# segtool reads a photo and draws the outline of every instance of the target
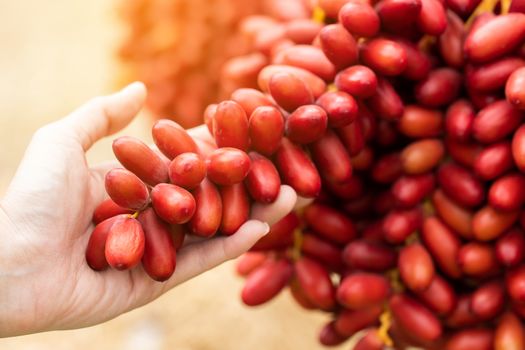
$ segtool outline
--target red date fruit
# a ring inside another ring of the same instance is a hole
[[[109,265],[115,269],[122,270],[130,269],[136,266],[140,261],[143,255],[145,246],[145,239],[144,232],[140,223],[135,219],[130,217],[115,221],[109,230],[105,246],[105,256]]]
[[[378,319],[383,310],[383,306],[377,305],[366,309],[354,310],[347,310],[343,309],[336,317],[334,325],[335,330],[340,334],[344,336],[351,336],[357,332],[378,323]]]
[[[249,156],[241,150],[229,147],[224,147],[216,150],[211,153],[208,159],[207,174],[209,179],[218,185],[227,186],[242,182],[246,177],[249,171],[250,171],[251,163]]]
[[[375,8],[381,20],[381,26],[389,32],[402,34],[408,32],[413,27],[421,9],[421,0],[382,0],[376,4]]]
[[[285,24],[286,28],[286,36],[294,42],[298,44],[310,44],[319,33],[322,27],[322,25],[312,20],[308,19],[295,19],[290,21]]]
[[[188,222],[194,214],[196,209],[196,203],[191,193],[184,189],[175,185],[169,184],[159,184],[153,188],[152,193],[151,191],[152,204],[155,211],[162,219],[171,224],[182,224]]]
[[[325,55],[335,66],[339,70],[350,66],[356,62],[358,58],[358,52],[356,40],[354,38],[344,27],[339,24],[331,24],[322,28],[319,33],[319,38],[321,47]]]
[[[448,163],[440,167],[437,176],[438,182],[444,192],[456,202],[461,205],[468,207],[474,207],[481,204],[485,196],[483,183],[466,169],[458,165],[452,163]]]
[[[376,74],[368,67],[360,65],[354,65],[339,72],[335,79],[335,84],[338,89],[351,95],[357,98],[367,98],[373,96],[376,92],[378,82]]]
[[[439,316],[449,315],[455,308],[457,304],[457,297],[453,288],[452,285],[443,278],[436,274],[428,288],[422,291],[416,292],[417,297],[428,307]]]
[[[189,190],[196,188],[206,175],[206,165],[202,158],[198,154],[192,153],[181,153],[173,159],[169,166],[169,176],[171,183]]]
[[[447,19],[445,9],[442,2],[438,0],[421,0],[421,9],[418,16],[417,21],[418,26],[423,33],[430,35],[438,36],[442,34],[446,29],[447,25]]]
[[[326,92],[315,102],[326,111],[328,118],[328,124],[330,127],[337,128],[347,125],[355,121],[358,115],[358,107],[354,98],[350,95],[342,91],[338,91],[334,92]]]
[[[505,100],[501,100],[490,104],[479,112],[474,120],[472,129],[474,138],[483,143],[492,143],[500,141],[513,132],[520,125],[523,118],[523,114]]]
[[[305,69],[320,77],[326,81],[332,81],[335,75],[335,67],[331,62],[324,54],[320,48],[310,45],[295,45],[284,49],[278,53],[278,54],[274,59],[273,63],[293,66]],[[270,81],[270,93],[272,90],[272,81],[274,78],[273,76]]]
[[[304,219],[307,225],[319,235],[337,244],[344,244],[352,240],[356,237],[357,233],[353,223],[347,216],[335,209],[321,204],[312,204],[305,209],[304,214]]]
[[[471,61],[478,63],[490,61],[494,59],[502,56],[512,51],[522,42],[525,37],[525,14],[519,13],[511,13],[509,14],[496,16],[487,20],[480,24],[473,27],[467,36],[464,45],[465,53]]]
[[[223,101],[217,105],[217,109],[213,121],[213,135],[218,147],[230,147],[237,148],[244,151],[249,147],[248,123],[248,118],[243,108],[237,103],[233,101]]]
[[[499,321],[494,334],[494,341],[493,345],[495,350],[516,350],[525,348],[525,332],[522,323],[518,317],[513,313],[507,312]]]
[[[152,128],[152,134],[154,142],[163,154],[170,159],[174,159],[178,154],[189,152],[197,153],[197,146],[195,142],[185,129],[175,122],[170,120],[163,119],[156,122]]]
[[[293,273],[293,268],[290,262],[284,258],[276,261],[268,261],[248,275],[241,294],[242,301],[249,306],[254,306],[262,304],[268,301],[277,295],[286,285],[290,279]]]
[[[525,62],[523,59],[515,57],[509,57],[471,68],[470,70],[467,70],[466,83],[474,89],[481,91],[489,91],[498,89],[504,86],[511,74],[518,69],[525,66]]]
[[[105,177],[105,185],[106,191],[113,201],[119,206],[135,210],[139,210],[143,208],[148,204],[149,196],[148,190],[145,184],[133,173],[125,169],[115,168],[108,172]]]
[[[113,140],[113,152],[119,161],[124,167],[132,172],[149,185],[155,185],[163,182],[167,182],[168,178],[168,170],[166,164],[154,151],[141,141],[135,138],[127,136],[123,136]]]
[[[446,105],[452,102],[458,97],[462,83],[462,76],[456,70],[449,68],[439,68],[430,72],[426,79],[420,82],[415,88],[415,96],[418,102],[427,107],[434,108]],[[434,1],[439,2],[436,0],[424,0],[427,1]]]
[[[491,274],[496,270],[498,266],[494,250],[492,246],[485,243],[471,242],[462,246],[457,255],[458,263],[462,271],[467,275],[478,277],[485,277]]]
[[[468,141],[471,135],[475,116],[474,107],[466,100],[458,100],[451,105],[447,110],[445,118],[445,128],[448,136],[459,141]]]
[[[284,119],[280,111],[276,108],[272,106],[261,106],[254,110],[250,117],[249,124],[249,134],[251,141],[251,147],[258,152],[267,156],[269,156],[276,152],[280,145],[284,132]]]
[[[308,105],[297,108],[286,120],[285,126],[286,136],[292,141],[301,144],[306,144],[311,143],[321,138],[327,129],[328,117],[325,111],[321,107],[314,105]]]
[[[525,171],[525,125],[523,125],[518,128],[514,134],[512,141],[512,156],[517,167],[523,172]]]
[[[508,79],[506,83],[505,90],[505,94],[508,101],[514,106],[521,110],[525,110],[525,93],[523,87],[525,84],[525,68],[520,68],[513,72]]]
[[[222,216],[222,201],[219,192],[213,183],[206,179],[205,178],[192,193],[195,199],[196,205],[195,213],[189,222],[189,227],[194,234],[203,237],[209,237],[214,235],[219,228]]]
[[[361,152],[364,147],[365,140],[361,121],[357,119],[356,121],[346,126],[336,129],[337,134],[345,146],[350,156],[355,156]]]
[[[521,304],[525,303],[525,266],[522,265],[508,272],[506,279],[506,289],[509,296],[515,301]]]
[[[380,158],[376,160],[373,166],[371,173],[373,180],[379,183],[391,183],[397,180],[403,173],[402,163],[401,162],[399,153],[391,153],[384,155]]]
[[[388,120],[397,120],[403,116],[404,107],[403,102],[392,85],[384,78],[378,78],[376,93],[368,99],[368,106],[377,113],[379,117]]]
[[[288,73],[277,73],[272,75],[269,81],[269,91],[276,103],[288,112],[292,112],[299,107],[313,103],[314,99],[312,93],[304,82],[300,78]]]
[[[340,248],[333,244],[313,234],[309,233],[304,233],[301,244],[301,249],[302,253],[311,258],[321,263],[327,267],[331,270],[337,271],[341,270],[342,266],[341,252]]]
[[[293,244],[294,236],[294,232],[299,226],[299,219],[296,213],[292,211],[283,218],[271,226],[269,233],[260,239],[251,249],[256,251],[269,250],[277,250],[285,248]]]
[[[347,308],[352,309],[365,309],[373,306],[382,304],[388,297],[390,293],[390,288],[388,280],[381,275],[372,273],[366,273],[358,272],[345,277],[341,283],[337,290],[337,298],[338,302]]]
[[[456,332],[450,337],[445,346],[445,350],[467,350],[471,349],[482,350],[491,350],[494,348],[492,347],[494,336],[493,331],[489,329],[481,328],[467,328]]]
[[[485,206],[477,212],[475,214],[472,221],[472,231],[476,240],[489,241],[500,236],[517,221],[519,213],[518,211],[511,211],[501,212],[489,206]]]
[[[134,211],[120,206],[114,202],[111,198],[107,198],[98,205],[95,210],[92,217],[92,222],[96,225],[108,219],[121,214],[132,214]]]
[[[247,252],[242,255],[236,260],[236,272],[241,276],[247,276],[252,272],[263,264],[267,260],[267,256],[265,253],[257,252]]]
[[[475,164],[477,158],[482,151],[482,147],[479,143],[469,142],[461,142],[454,140],[451,138],[447,138],[445,141],[446,150],[447,150],[453,160],[460,164],[469,168],[473,168]]]
[[[324,179],[337,183],[342,183],[351,179],[352,169],[351,160],[343,144],[333,130],[327,130],[323,136],[318,140],[310,145],[312,157],[320,172]]]
[[[432,202],[437,213],[442,220],[456,232],[464,238],[469,239],[473,239],[472,224],[473,213],[461,206],[457,204],[444,194],[442,190],[436,190],[432,198]]]
[[[114,216],[104,220],[96,225],[90,236],[86,250],[85,257],[88,264],[93,270],[100,271],[105,270],[109,266],[105,256],[105,247],[109,231],[115,222],[130,217],[126,214],[119,214],[121,215]]]
[[[457,304],[455,308],[451,314],[444,320],[444,324],[448,327],[457,329],[460,328],[472,326],[479,322],[479,318],[474,315],[471,311],[470,307],[471,301],[471,296],[467,294],[459,296]]]
[[[319,341],[322,345],[327,346],[336,346],[341,344],[348,339],[347,338],[347,337],[342,336],[335,331],[334,326],[334,322],[330,322],[323,327],[319,335]]]
[[[379,335],[377,330],[372,329],[367,331],[365,335],[355,344],[354,350],[380,350],[384,349],[384,342]]]
[[[461,246],[461,242],[457,236],[441,221],[437,218],[433,217],[425,218],[421,234],[422,241],[434,259],[436,263],[445,274],[453,278],[459,278],[461,275],[461,271],[457,261],[457,255],[459,252]]]
[[[401,278],[406,286],[411,290],[418,292],[426,290],[430,285],[434,278],[435,271],[431,256],[425,248],[420,244],[411,244],[401,249],[400,254],[399,252],[398,266]]]
[[[255,89],[249,88],[241,88],[234,91],[231,95],[231,100],[239,104],[244,110],[247,116],[251,117],[252,113],[259,107],[264,106],[273,106],[273,104],[268,97],[267,97],[261,92]],[[214,110],[213,115],[216,114]],[[214,108],[216,109],[217,104]],[[212,134],[214,132],[210,131]]]
[[[516,173],[503,176],[496,180],[490,187],[488,195],[488,202],[494,209],[511,211],[521,208],[525,200],[525,176]]]
[[[233,185],[220,187],[220,195],[223,203],[222,210],[222,217],[220,229],[221,233],[225,235],[232,235],[240,228],[242,224],[248,220],[250,211],[250,203],[248,195],[243,183],[238,183]]]
[[[442,327],[440,321],[433,313],[420,303],[404,294],[398,294],[391,297],[389,304],[391,310],[395,321],[407,332],[408,332],[416,338],[425,341],[437,340],[442,335]]]
[[[397,258],[397,253],[390,246],[377,242],[371,242],[364,240],[356,240],[349,243],[345,248],[342,254],[343,261],[351,268],[375,272],[383,272],[396,266]]]
[[[515,228],[511,230],[503,235],[496,241],[495,248],[495,252],[499,263],[505,266],[511,267],[516,266],[524,260],[525,256],[525,237],[523,233],[520,229]]]
[[[441,132],[443,127],[443,115],[440,111],[423,108],[415,105],[411,105],[405,107],[400,119],[398,127],[401,132],[407,136],[414,138],[425,138],[438,136]]]
[[[401,45],[406,53],[407,61],[407,65],[406,69],[402,72],[402,76],[408,79],[416,81],[422,80],[426,78],[431,70],[432,64],[430,57],[427,53],[421,50],[413,43],[409,41],[397,39],[397,43]],[[419,1],[411,0],[405,0],[405,2],[416,3]],[[399,3],[401,1],[395,0],[389,0],[393,3],[395,2]]]
[[[500,176],[504,173],[511,169],[514,165],[512,150],[510,142],[504,140],[503,142],[495,143],[484,148],[476,157],[474,161],[473,168],[476,174],[481,178],[485,180],[492,180]]]
[[[447,17],[448,23],[444,32],[439,37],[437,43],[438,49],[443,59],[450,67],[456,68],[460,68],[465,64],[465,59],[463,49],[463,44],[466,31],[463,21],[453,11],[447,10]],[[452,1],[458,1],[456,0],[448,0],[447,4]],[[480,1],[478,0],[465,0],[468,1]]]
[[[408,210],[398,210],[390,212],[385,218],[383,222],[383,233],[386,240],[391,243],[395,244],[399,244],[403,242],[413,233],[421,227],[423,216],[422,212],[420,208],[416,208]]]
[[[160,219],[152,208],[149,208],[139,214],[138,219],[144,231],[145,241],[144,253],[142,259],[142,264],[145,270],[150,277],[157,281],[164,281],[170,278],[174,272],[176,267],[176,253],[174,244],[169,227]]]
[[[407,55],[402,45],[401,45],[394,41],[381,38],[369,40],[361,49],[360,54],[362,62],[381,75],[392,76],[400,75],[407,67]]]
[[[324,310],[331,310],[335,305],[335,289],[328,273],[321,265],[308,258],[302,257],[295,264],[295,271],[298,282],[308,300],[318,307]]]
[[[406,176],[399,177],[391,187],[391,191],[397,202],[401,207],[408,208],[413,207],[423,201],[433,190],[435,186],[435,181],[434,176],[431,172],[427,174]]]
[[[279,175],[273,163],[267,158],[255,152],[250,152],[249,156],[251,160],[251,168],[244,182],[250,195],[255,201],[263,203],[271,203],[275,201],[279,193],[281,182]]]
[[[176,250],[180,249],[183,246],[187,232],[184,226],[182,225],[170,225],[170,229],[171,235],[175,249]]]
[[[402,166],[404,172],[412,175],[423,174],[430,171],[438,165],[443,158],[445,151],[443,142],[437,139],[425,139],[413,142],[406,146],[401,153],[401,159],[400,159]]]
[[[301,80],[313,94],[313,98],[316,99],[326,91],[326,83],[320,78],[314,74],[304,69],[290,66],[286,65],[270,65],[263,68],[260,72],[258,76],[258,84],[263,92],[269,92],[269,82],[272,76],[277,73],[287,73],[293,75]]]
[[[492,281],[481,285],[472,295],[471,302],[471,309],[474,314],[482,319],[492,319],[500,313],[505,303],[505,292],[503,283],[499,281]]]
[[[276,164],[284,183],[289,184],[300,196],[309,197],[315,197],[319,194],[321,187],[321,180],[318,172],[306,153],[301,147],[284,138],[281,145],[276,154],[275,159]]]
[[[349,2],[340,9],[339,14],[339,22],[352,34],[356,36],[371,37],[375,35],[380,30],[380,19],[373,7],[371,7],[367,2]]]

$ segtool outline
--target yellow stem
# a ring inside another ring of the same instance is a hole
[[[425,217],[433,216],[435,212],[434,206],[433,205],[430,199],[426,199],[423,203],[422,210],[423,208],[423,213]]]
[[[465,23],[467,27],[469,27],[477,16],[483,13],[488,12],[494,12],[494,9],[499,1],[500,0],[483,0],[476,8],[474,11]],[[502,6],[503,8],[503,3]]]
[[[315,22],[322,24],[324,24],[325,19],[326,15],[324,11],[321,7],[317,6],[316,5],[313,9],[312,16],[312,20]]]
[[[408,236],[405,240],[405,245],[409,245],[411,244],[419,241],[419,235],[418,231],[414,231],[413,233]]]
[[[301,228],[297,228],[294,232],[294,244],[293,246],[291,256],[292,254],[292,259],[296,261],[297,260],[301,257],[301,250],[303,239],[303,234]]]
[[[131,215],[130,216],[131,218],[136,219],[138,216],[140,212],[141,211],[137,211],[135,212]]]
[[[431,46],[435,44],[436,40],[436,37],[428,35],[424,35],[420,40],[418,44],[419,49],[425,52],[431,51],[430,50]]]
[[[334,92],[338,91],[338,90],[334,83],[332,83],[328,85],[327,90],[329,92]]]
[[[405,288],[400,279],[399,270],[397,269],[393,269],[388,271],[387,271],[386,275],[389,280],[390,280],[390,284],[394,292],[397,293],[403,292]]]
[[[510,5],[511,7],[512,0],[501,0],[500,6],[501,8],[501,15],[505,15],[509,13]]]
[[[387,307],[384,312],[381,314],[379,319],[380,321],[380,325],[377,332],[379,337],[386,346],[391,347],[395,344],[394,343],[388,332],[391,326],[392,320],[392,316],[390,311]]]

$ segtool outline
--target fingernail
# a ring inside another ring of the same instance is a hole
[[[264,232],[262,236],[266,236],[270,231],[270,225],[269,227],[268,223],[264,222],[266,223],[263,223],[265,227]]]
[[[146,91],[146,87],[144,83],[139,81],[134,81],[136,82],[131,83],[125,87],[121,90],[121,93],[128,93],[138,91]]]

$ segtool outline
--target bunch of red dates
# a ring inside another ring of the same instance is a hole
[[[288,214],[238,262],[238,272],[247,278],[241,299],[250,306],[266,303],[287,287],[301,307],[325,311],[332,316],[319,335],[322,345],[339,345],[357,333],[361,334],[355,350],[403,349],[414,345],[427,349],[489,349],[504,350],[525,349],[525,210],[525,2],[521,0],[379,0],[321,0],[302,3],[309,18],[291,15],[286,19],[260,16],[248,17],[241,24],[240,31],[252,39],[252,52],[226,63],[224,90],[231,89],[230,99],[208,106],[203,116],[213,142],[192,139],[177,123],[163,119],[153,126],[153,137],[160,153],[127,136],[114,141],[114,152],[125,169],[110,170],[105,181],[110,199],[95,212],[97,224],[88,248],[87,261],[94,268],[130,269],[141,261],[147,273],[159,281],[169,278],[175,267],[175,253],[185,233],[206,237],[232,234],[247,220],[252,202],[270,203],[277,198],[281,183],[290,185],[300,196],[316,200],[302,210]],[[265,58],[265,65],[253,64],[253,54]]]

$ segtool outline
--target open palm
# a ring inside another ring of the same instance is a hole
[[[105,321],[151,301],[178,284],[244,252],[269,230],[267,226],[288,213],[296,203],[296,194],[289,186],[282,186],[279,198],[272,205],[253,207],[251,220],[245,223],[235,235],[187,243],[178,251],[176,272],[168,281],[161,283],[151,280],[140,266],[127,272],[111,270],[96,273],[85,264],[84,253],[92,228],[91,215],[96,205],[104,199],[104,176],[111,164],[89,168],[84,154],[98,139],[116,132],[129,123],[142,107],[147,92],[141,83],[134,83],[115,95],[95,98],[65,118],[41,128],[34,136],[15,176],[0,204],[0,274],[0,337],[50,330],[84,327]],[[203,129],[199,128],[193,131],[194,137],[199,137]]]

